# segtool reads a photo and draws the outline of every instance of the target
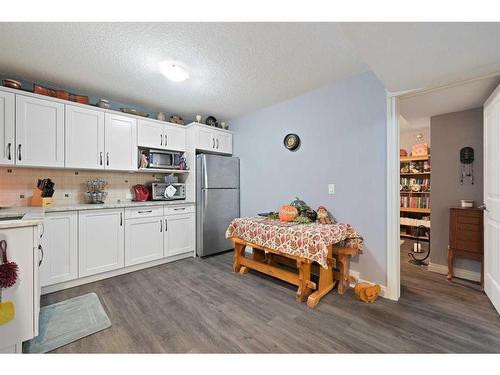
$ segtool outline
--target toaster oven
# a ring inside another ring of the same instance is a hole
[[[185,188],[185,184],[181,183],[151,183],[151,200],[180,200],[185,199],[186,195]]]

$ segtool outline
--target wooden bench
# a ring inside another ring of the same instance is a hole
[[[335,248],[331,245],[327,247],[327,267],[322,267],[308,259],[287,254],[246,241],[236,237],[231,237],[234,247],[233,271],[242,274],[247,273],[249,268],[258,271],[297,286],[296,300],[300,302],[307,300],[308,307],[313,308],[317,306],[321,298],[334,288],[337,283],[339,284],[338,293],[343,294],[348,287],[350,282],[349,271],[349,258],[358,254],[357,249],[345,248]],[[244,253],[247,246],[252,248],[252,258],[247,258]],[[318,285],[311,280],[311,273],[316,273],[319,277]],[[296,268],[298,272],[293,272],[278,265]],[[334,270],[338,262],[339,270]]]

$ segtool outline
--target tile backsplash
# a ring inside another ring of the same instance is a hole
[[[0,167],[0,206],[29,206],[31,203],[31,198],[38,179],[51,178],[55,185],[54,187],[55,191],[54,197],[56,205],[76,204],[87,203],[85,193],[87,190],[86,182],[90,179],[103,179],[109,182],[106,190],[108,194],[106,202],[113,202],[129,200],[133,197],[131,187],[136,184],[144,184],[148,182],[164,179],[162,175],[158,175],[146,173],[137,173],[81,170],[26,168],[18,168]]]

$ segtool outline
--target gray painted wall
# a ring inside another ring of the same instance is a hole
[[[352,269],[359,271],[362,279],[386,285],[386,97],[383,84],[371,73],[364,73],[278,104],[262,109],[230,122],[234,135],[234,155],[241,157],[241,212],[243,216],[279,209],[281,205],[289,203],[297,196],[303,199],[315,210],[320,204],[326,206],[339,221],[349,223],[365,237],[366,247],[364,254],[353,261]],[[287,151],[283,145],[283,138],[288,133],[297,133],[301,139],[301,148],[294,152]],[[335,183],[336,195],[328,195],[328,183]]]
[[[473,199],[477,205],[483,203],[483,108],[469,110],[436,116],[431,118],[431,139],[432,143],[431,156],[431,199],[432,203],[431,216],[431,263],[447,265],[447,249],[449,237],[449,207],[460,206],[460,199]],[[470,184],[469,180],[464,180],[464,184],[460,186],[460,167],[459,152],[461,148],[467,146],[473,147],[475,152],[475,160],[473,164],[474,174],[474,185]],[[479,272],[479,263],[471,260],[457,259],[455,263],[456,267]]]

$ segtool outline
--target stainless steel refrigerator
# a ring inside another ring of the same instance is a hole
[[[240,187],[239,158],[207,154],[198,154],[196,162],[196,197],[197,219],[197,255],[201,257],[214,254],[228,250],[232,248],[232,243],[225,239],[225,231],[232,220],[240,215]]]

